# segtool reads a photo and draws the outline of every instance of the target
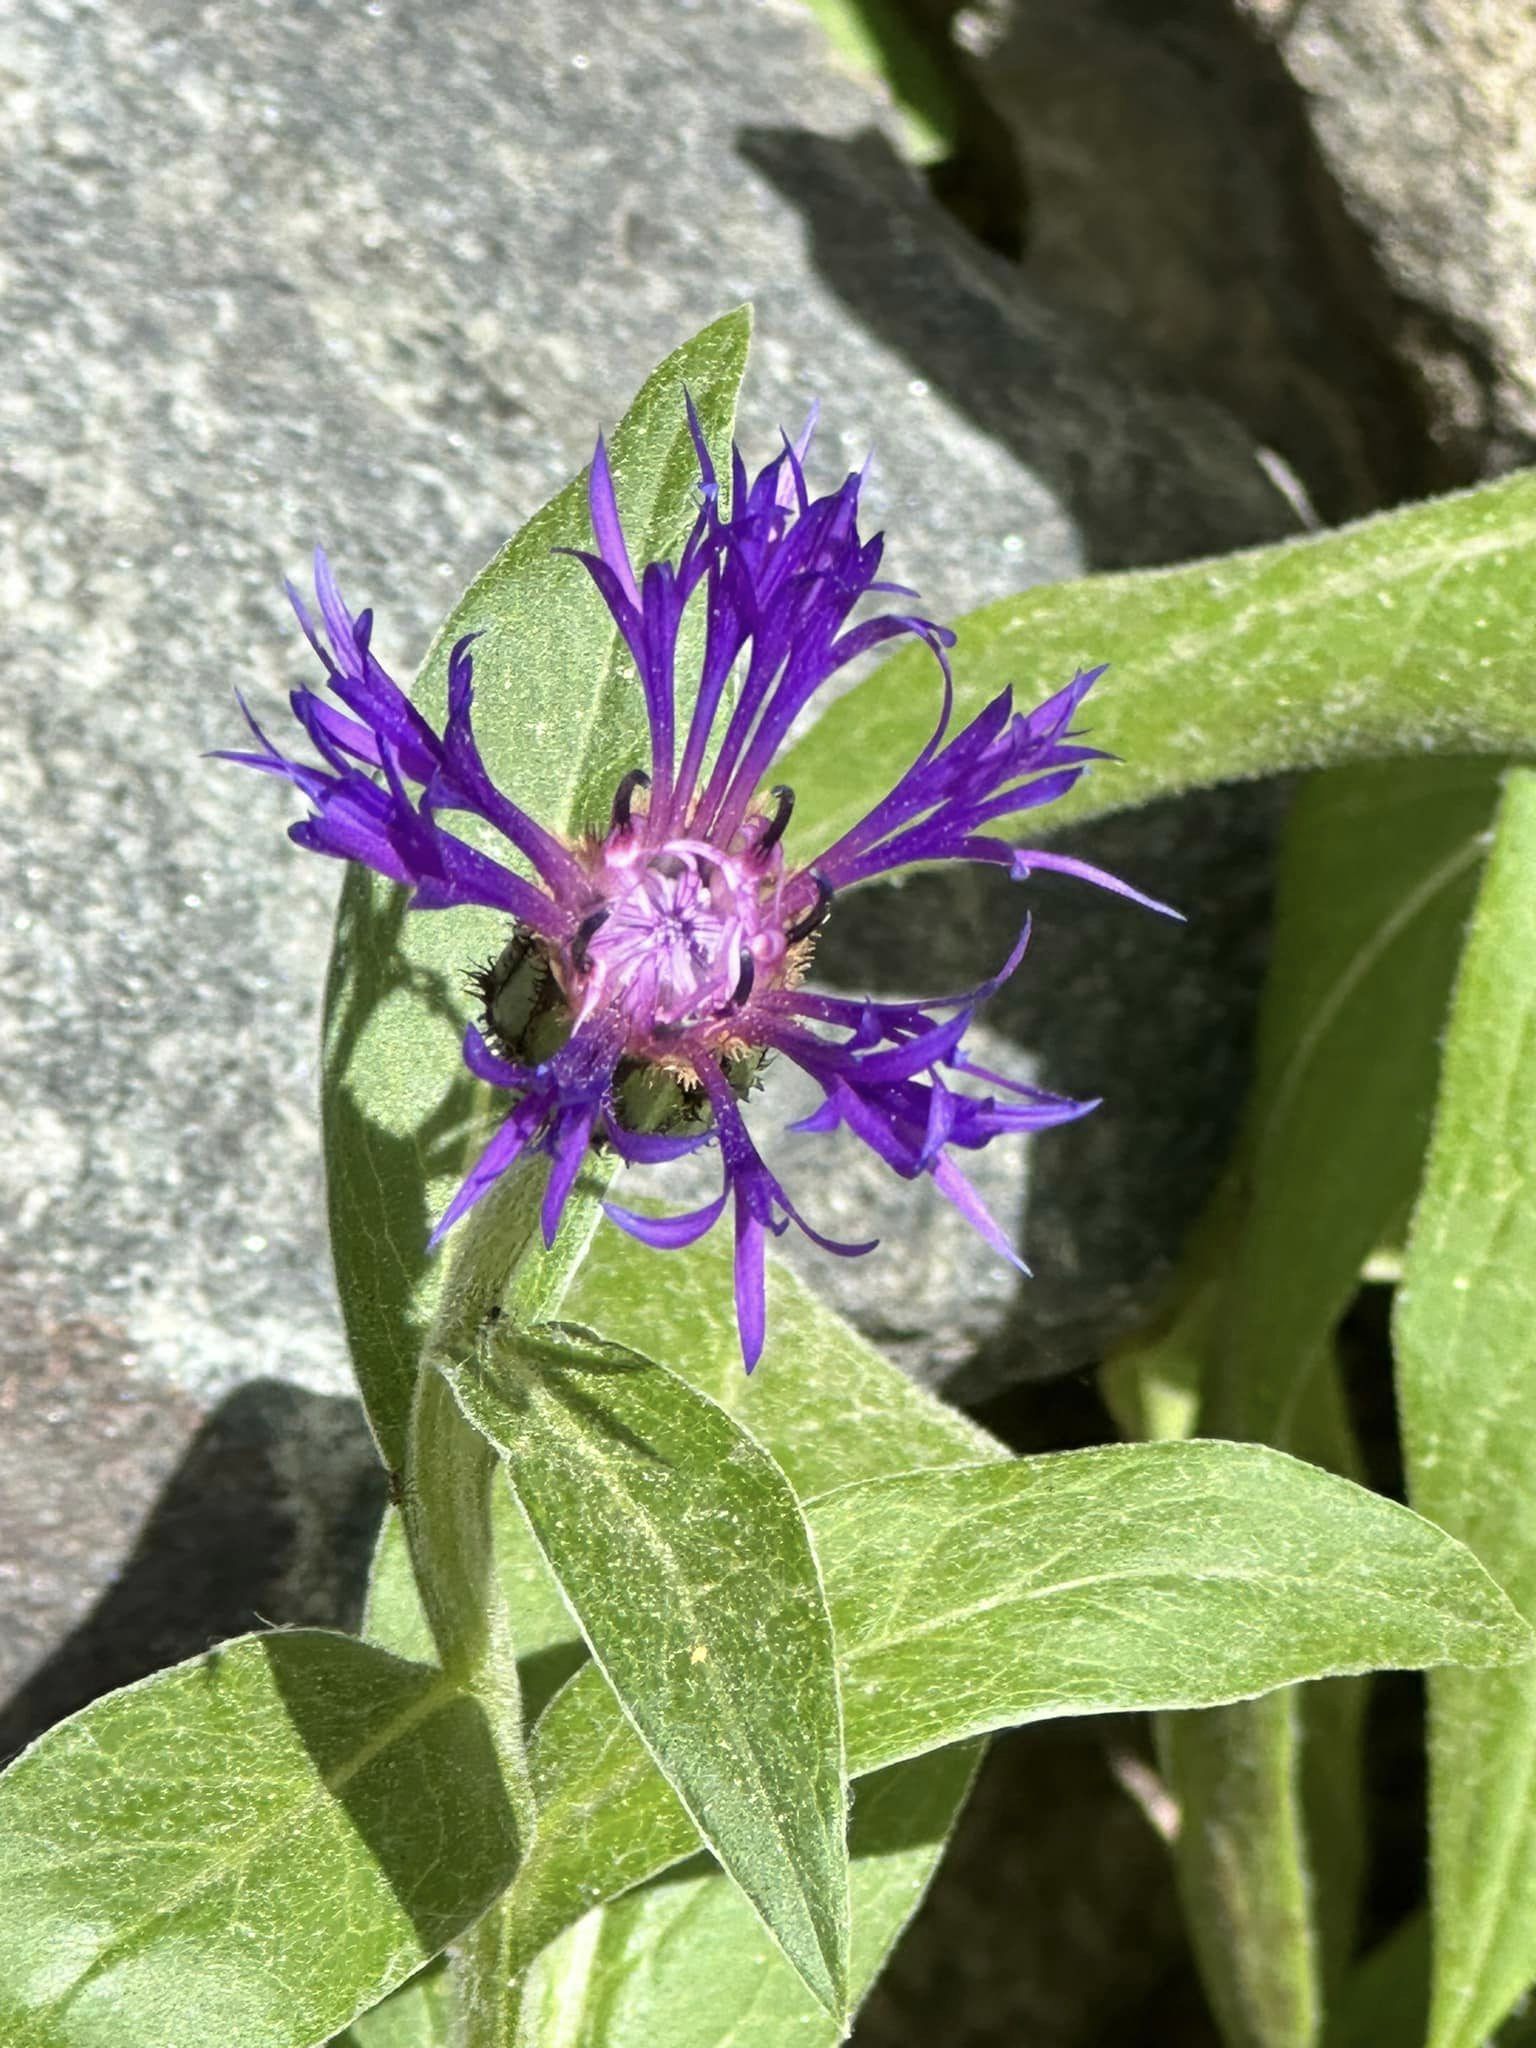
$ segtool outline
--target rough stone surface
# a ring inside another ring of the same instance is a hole
[[[211,1412],[174,1385],[123,1368],[123,1334],[108,1324],[50,1318],[7,1267],[0,1269],[0,1583],[0,1765],[47,1727],[104,1692],[262,1624],[356,1626],[372,1535],[383,1503],[384,1479],[357,1404],[268,1379],[247,1383]]]
[[[314,1107],[316,1014],[336,871],[286,844],[284,795],[197,757],[235,734],[234,684],[268,707],[305,666],[278,585],[322,535],[354,588],[378,604],[385,657],[406,669],[466,576],[573,468],[657,357],[725,306],[752,296],[760,319],[745,425],[757,442],[820,391],[834,460],[880,439],[876,501],[894,529],[893,562],[944,615],[1029,580],[1224,547],[1283,530],[1291,517],[1229,417],[1146,371],[1130,344],[1012,284],[928,200],[874,129],[880,104],[826,66],[814,26],[790,5],[668,4],[414,10],[400,5],[50,7],[35,0],[2,29],[12,221],[0,308],[12,477],[0,547],[15,707],[0,1056],[17,1089],[0,1174],[13,1256],[41,1315],[106,1320],[122,1334],[122,1360],[210,1395],[260,1373],[332,1390],[345,1383],[322,1234]],[[933,1262],[928,1329],[943,1327],[972,1293],[980,1255]],[[1148,1214],[1125,1270],[1153,1271],[1167,1235]],[[1073,978],[1064,931],[1054,972]]]
[[[956,58],[1011,133],[1022,170],[1021,285],[1134,335],[1150,355],[1227,407],[1290,466],[1323,520],[1334,523],[1425,490],[1419,392],[1391,349],[1397,309],[1358,224],[1350,219],[1321,164],[1300,93],[1266,34],[1223,0],[986,0],[955,22]],[[936,28],[954,12],[953,0],[914,0]]]
[[[1536,453],[1536,161],[1536,15],[1525,0],[1309,0],[1278,10],[1270,0],[1239,0],[1239,5],[1274,37],[1276,49],[1305,95],[1323,160],[1399,300],[1398,344],[1433,390],[1434,431],[1467,474],[1530,461]]]

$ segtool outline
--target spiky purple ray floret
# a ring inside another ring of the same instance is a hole
[[[542,947],[571,1017],[569,1036],[547,1059],[509,1060],[471,1026],[463,1050],[471,1073],[512,1097],[508,1114],[435,1229],[435,1243],[528,1151],[550,1159],[541,1226],[551,1242],[589,1146],[600,1136],[629,1164],[658,1164],[714,1142],[723,1165],[720,1195],[688,1215],[656,1218],[610,1202],[609,1217],[645,1243],[664,1250],[691,1243],[734,1208],[737,1323],[749,1371],[765,1340],[764,1244],[792,1223],[840,1256],[873,1249],[823,1238],[800,1214],[753,1144],[730,1072],[743,1057],[770,1049],[795,1061],[821,1089],[821,1105],[795,1128],[821,1133],[845,1127],[904,1178],[928,1174],[991,1245],[1021,1263],[953,1157],[1007,1132],[1046,1130],[1093,1108],[980,1068],[964,1050],[973,1013],[1019,966],[1029,926],[996,976],[963,995],[913,1002],[858,1001],[802,988],[809,939],[838,891],[912,863],[956,859],[1000,864],[1021,880],[1038,868],[1065,872],[1163,911],[1165,907],[1079,859],[1017,848],[988,828],[1061,797],[1100,754],[1079,739],[1073,721],[1101,670],[1087,670],[1031,712],[1016,712],[1008,689],[952,733],[951,633],[912,609],[857,614],[869,599],[912,594],[880,577],[883,542],[857,531],[862,473],[813,498],[803,468],[815,419],[753,478],[734,450],[728,511],[692,403],[687,410],[700,464],[700,513],[675,562],[632,563],[602,440],[588,475],[594,550],[577,552],[634,658],[648,713],[650,759],[620,783],[606,836],[569,843],[537,823],[496,785],[475,742],[472,634],[451,651],[445,729],[436,733],[373,654],[371,614],[348,611],[322,552],[314,564],[319,623],[295,591],[289,593],[333,699],[296,689],[290,704],[323,766],[288,759],[246,713],[257,746],[224,757],[292,781],[312,806],[291,836],[313,850],[360,862],[410,889],[417,909],[476,904],[507,914]],[[905,637],[925,643],[940,666],[944,700],[934,734],[893,788],[816,859],[792,868],[782,846],[793,793],[763,786],[792,723],[828,679],[881,644]],[[615,1080],[633,1062],[660,1064],[692,1086],[709,1128],[684,1134],[632,1132],[623,1123]],[[536,881],[471,845],[441,821],[455,810],[480,817],[524,858]],[[680,702],[676,658],[684,609],[701,603],[705,636],[699,672]]]

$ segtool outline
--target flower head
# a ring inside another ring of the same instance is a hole
[[[876,1002],[815,993],[804,986],[818,932],[844,889],[913,863],[952,859],[1000,864],[1020,880],[1037,869],[1059,869],[1161,909],[1113,877],[1065,855],[1020,850],[991,831],[998,820],[1059,798],[1096,757],[1072,723],[1099,670],[1083,672],[1032,712],[1018,712],[1007,689],[956,732],[947,652],[954,635],[912,610],[860,606],[912,594],[879,578],[883,540],[858,533],[860,474],[813,498],[802,467],[811,429],[751,478],[735,453],[728,510],[691,405],[701,484],[700,512],[676,562],[631,563],[601,439],[588,481],[594,549],[579,555],[631,651],[649,718],[649,756],[620,779],[607,815],[571,842],[544,828],[493,783],[474,740],[472,634],[452,649],[444,730],[435,732],[371,652],[371,614],[347,609],[322,553],[315,560],[318,624],[296,592],[289,592],[330,694],[299,688],[290,700],[322,766],[288,759],[246,713],[257,748],[224,756],[295,783],[313,809],[290,833],[313,850],[362,863],[411,890],[414,909],[480,904],[512,919],[508,949],[478,977],[485,1013],[465,1034],[464,1059],[475,1076],[509,1094],[508,1113],[437,1226],[438,1239],[530,1148],[550,1157],[541,1223],[550,1242],[590,1145],[609,1144],[626,1163],[657,1163],[713,1142],[723,1167],[720,1195],[698,1211],[660,1219],[607,1203],[617,1225],[659,1249],[692,1243],[734,1205],[736,1306],[749,1371],[764,1341],[764,1241],[793,1222],[829,1251],[852,1256],[874,1248],[823,1238],[801,1215],[758,1152],[741,1109],[758,1061],[769,1052],[794,1060],[820,1088],[822,1103],[797,1129],[848,1129],[904,1178],[927,1173],[998,1252],[1020,1262],[954,1159],[1003,1132],[1046,1129],[1092,1108],[989,1071],[970,1059],[963,1040],[974,1012],[1018,967],[1029,925],[996,975],[973,990],[920,1002]],[[807,862],[785,857],[793,791],[768,779],[792,723],[827,679],[883,642],[914,637],[932,649],[942,677],[943,705],[932,739],[861,821]],[[662,1129],[631,1113],[626,1083],[644,1072],[671,1078],[675,1114]],[[697,686],[680,692],[676,658],[684,610],[696,600],[705,624]],[[473,846],[445,821],[464,811],[493,826],[537,880]],[[542,994],[530,1009],[526,970],[538,969]]]

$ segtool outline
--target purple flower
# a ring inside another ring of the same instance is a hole
[[[1016,712],[1008,689],[952,734],[951,633],[909,609],[853,617],[864,599],[912,596],[879,576],[883,540],[858,534],[859,474],[826,496],[811,498],[802,466],[810,430],[751,479],[735,453],[729,513],[690,404],[701,475],[701,510],[677,561],[631,564],[601,439],[588,488],[596,552],[579,554],[630,649],[647,705],[651,755],[619,781],[608,818],[571,843],[543,828],[493,785],[474,740],[471,633],[450,654],[446,727],[437,734],[371,652],[371,614],[346,609],[323,553],[315,557],[319,626],[295,591],[289,593],[335,702],[302,688],[289,701],[323,766],[289,760],[247,715],[258,750],[224,756],[294,782],[313,809],[290,833],[302,846],[362,863],[411,890],[415,909],[480,904],[512,919],[512,944],[480,978],[486,1015],[466,1032],[463,1056],[474,1075],[509,1094],[508,1114],[437,1226],[434,1243],[530,1148],[551,1159],[541,1223],[550,1242],[590,1145],[604,1143],[630,1164],[656,1163],[715,1142],[723,1168],[720,1195],[700,1210],[659,1220],[608,1202],[613,1222],[655,1248],[690,1244],[734,1205],[736,1314],[749,1371],[763,1348],[765,1237],[794,1223],[830,1252],[857,1256],[874,1245],[832,1242],[807,1223],[756,1149],[741,1108],[760,1056],[774,1051],[796,1062],[821,1089],[821,1105],[796,1129],[848,1129],[906,1179],[927,1173],[997,1252],[1021,1263],[954,1157],[1002,1132],[1047,1129],[1092,1108],[978,1067],[963,1047],[972,1014],[1019,965],[1029,926],[996,976],[971,991],[921,1002],[874,1002],[813,993],[803,985],[819,931],[843,889],[913,863],[949,859],[998,863],[1020,880],[1039,868],[1063,871],[1162,909],[1106,873],[1061,854],[1019,850],[988,828],[1063,795],[1098,753],[1081,743],[1072,723],[1099,670],[1086,671],[1032,712]],[[909,636],[927,643],[943,676],[943,707],[933,738],[862,820],[803,866],[784,858],[793,791],[765,782],[794,720],[827,679],[879,645]],[[671,1128],[637,1129],[625,1084],[648,1068],[676,1082]],[[674,662],[683,610],[698,594],[706,626],[697,689],[680,696]],[[490,822],[539,879],[531,882],[450,829],[455,811]],[[530,960],[543,972],[545,1036],[508,1021],[509,992]]]

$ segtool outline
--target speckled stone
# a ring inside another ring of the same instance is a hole
[[[1272,0],[1239,0],[1239,7],[1266,30],[1302,94],[1323,161],[1396,297],[1398,348],[1423,376],[1430,395],[1432,430],[1465,476],[1536,460],[1536,15],[1526,0],[1313,0],[1281,7]]]
[[[317,1009],[337,872],[285,842],[286,796],[198,756],[236,736],[235,684],[269,710],[307,665],[279,588],[323,536],[351,587],[379,607],[381,653],[406,673],[468,574],[574,469],[656,359],[727,305],[754,298],[759,324],[744,423],[756,444],[821,392],[833,461],[879,446],[873,505],[893,527],[892,565],[943,615],[1040,578],[1224,547],[1283,531],[1291,518],[1243,431],[1211,403],[1145,373],[1133,343],[1017,287],[930,202],[882,137],[877,96],[828,66],[815,24],[787,0],[618,0],[421,10],[386,0],[304,7],[160,0],[129,8],[25,0],[0,26],[10,230],[0,285],[10,483],[0,515],[0,597],[9,623],[8,874],[0,917],[0,1062],[12,1082],[0,1187],[9,1251],[42,1315],[111,1325],[121,1364],[212,1398],[257,1375],[338,1392],[346,1376],[323,1238],[315,1106]],[[919,1364],[935,1331],[946,1363],[1015,1299],[974,1245],[933,1237],[920,1204],[902,1343]],[[1068,1213],[1036,1219],[1037,1263],[1080,1292],[1070,1356],[1080,1354],[1105,1282]],[[1167,1252],[1175,1200],[1116,1225],[1117,1289],[1146,1292]],[[1064,928],[1050,970],[1064,989],[1104,991],[1100,943]],[[1234,1001],[1226,985],[1189,995],[1186,1041],[1204,1067]],[[1252,876],[1215,854],[1207,885],[1250,915]],[[889,1266],[843,1298],[884,1330]],[[1103,1214],[1126,1206],[1112,1178],[1091,1195]],[[907,980],[908,951],[881,978]]]

